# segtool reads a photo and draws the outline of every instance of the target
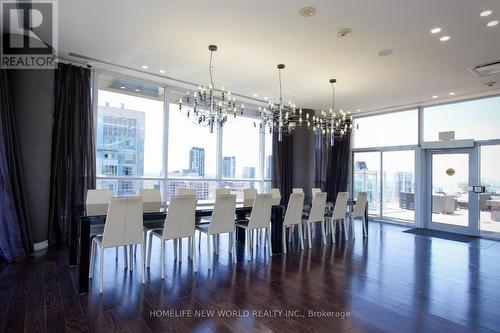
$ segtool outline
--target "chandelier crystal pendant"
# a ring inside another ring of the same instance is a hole
[[[242,115],[246,106],[242,104],[237,108],[236,100],[231,94],[230,90],[226,90],[223,86],[220,90],[215,89],[212,72],[212,63],[213,53],[218,50],[216,45],[209,45],[210,56],[209,65],[210,85],[207,87],[199,85],[198,89],[185,97],[186,102],[185,106],[182,98],[179,99],[179,110],[184,111],[189,119],[200,125],[209,127],[211,133],[213,133],[214,125],[221,127],[231,118],[236,118],[237,114]]]
[[[341,140],[351,132],[352,128],[352,116],[350,116],[345,112],[341,110],[337,113],[335,110],[335,89],[334,84],[336,83],[336,79],[330,79],[329,81],[332,87],[332,106],[327,114],[323,109],[321,112],[321,116],[313,116],[313,128],[316,133],[320,133],[324,140],[329,142],[331,146],[334,146],[336,140]]]
[[[259,107],[259,116],[261,120],[260,129],[264,131],[269,129],[269,133],[276,132],[278,133],[278,141],[281,142],[282,140],[283,133],[293,133],[293,132],[297,126],[301,126],[303,122],[302,113],[302,109],[297,110],[296,105],[290,101],[286,104],[283,103],[282,88],[282,71],[285,67],[284,63],[277,65],[279,80],[279,104],[277,105],[270,101],[269,102],[268,107]],[[309,115],[307,113],[305,121],[310,127]]]

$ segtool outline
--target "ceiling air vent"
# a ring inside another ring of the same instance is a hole
[[[492,62],[475,66],[471,67],[468,68],[469,71],[475,75],[479,77],[485,77],[497,74],[500,74],[500,60],[499,60]]]

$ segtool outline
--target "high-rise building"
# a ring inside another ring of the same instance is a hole
[[[244,167],[243,170],[243,178],[248,179],[254,179],[255,177],[256,172],[256,168],[254,167]]]
[[[121,108],[110,107],[107,103],[105,106],[99,106],[98,117],[96,157],[97,171],[97,175],[114,176],[144,176],[144,149],[145,127],[145,113],[141,111],[126,109],[123,104]],[[133,180],[102,180],[101,188],[109,189],[114,191],[116,195],[132,195],[136,194],[136,189],[139,184],[133,184]]]
[[[193,146],[190,150],[189,155],[189,169],[194,170],[195,170],[199,177],[204,177],[205,152],[204,148],[194,147]]]
[[[226,156],[223,158],[223,162],[222,177],[225,178],[235,178],[235,174],[236,166],[235,157],[233,156]]]

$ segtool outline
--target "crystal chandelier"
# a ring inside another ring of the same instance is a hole
[[[337,113],[334,109],[335,105],[335,90],[334,83],[336,83],[336,79],[330,79],[329,81],[332,87],[332,106],[327,114],[323,109],[321,112],[321,116],[313,116],[313,128],[316,133],[320,133],[323,139],[329,142],[332,147],[337,140],[341,140],[352,131],[352,116],[350,116],[345,112],[341,110]]]
[[[295,103],[294,105],[290,100],[286,106],[283,102],[282,91],[282,71],[285,67],[284,63],[277,65],[279,77],[279,104],[277,105],[270,101],[268,107],[259,107],[260,129],[264,131],[268,129],[269,133],[276,132],[278,133],[278,141],[281,142],[283,133],[292,133],[297,126],[301,126],[303,122],[302,113],[302,108],[297,111]],[[310,126],[309,114],[306,113],[306,116],[304,122]]]
[[[244,104],[241,104],[239,108],[236,105],[236,99],[232,96],[230,91],[221,86],[218,96],[213,82],[212,69],[212,64],[213,52],[217,51],[217,45],[209,45],[210,57],[209,63],[210,85],[207,87],[203,86],[199,86],[197,90],[192,95],[188,94],[185,98],[187,102],[185,106],[182,98],[179,99],[179,110],[185,111],[188,118],[200,125],[209,127],[211,133],[213,133],[214,125],[221,127],[231,118],[235,118],[238,112],[242,116],[245,108]]]

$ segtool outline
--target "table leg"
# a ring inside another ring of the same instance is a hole
[[[89,278],[90,256],[90,219],[86,218],[82,218],[79,222],[80,222],[80,242],[79,246],[78,267],[78,288],[79,294],[84,294],[88,292],[89,286]],[[98,273],[102,275],[102,272]],[[99,255],[103,255],[102,253]]]
[[[69,255],[69,266],[74,266],[77,264],[78,246],[78,224],[79,220],[75,217],[73,217],[72,219],[71,217],[70,228],[70,234]]]
[[[245,241],[245,230],[244,228],[236,227],[236,241],[244,243]],[[246,213],[238,213],[238,211],[236,215],[238,221],[239,220],[244,220],[246,217]]]
[[[271,223],[271,235],[272,255],[277,255],[282,254],[283,250],[283,206],[276,206],[272,208]]]

